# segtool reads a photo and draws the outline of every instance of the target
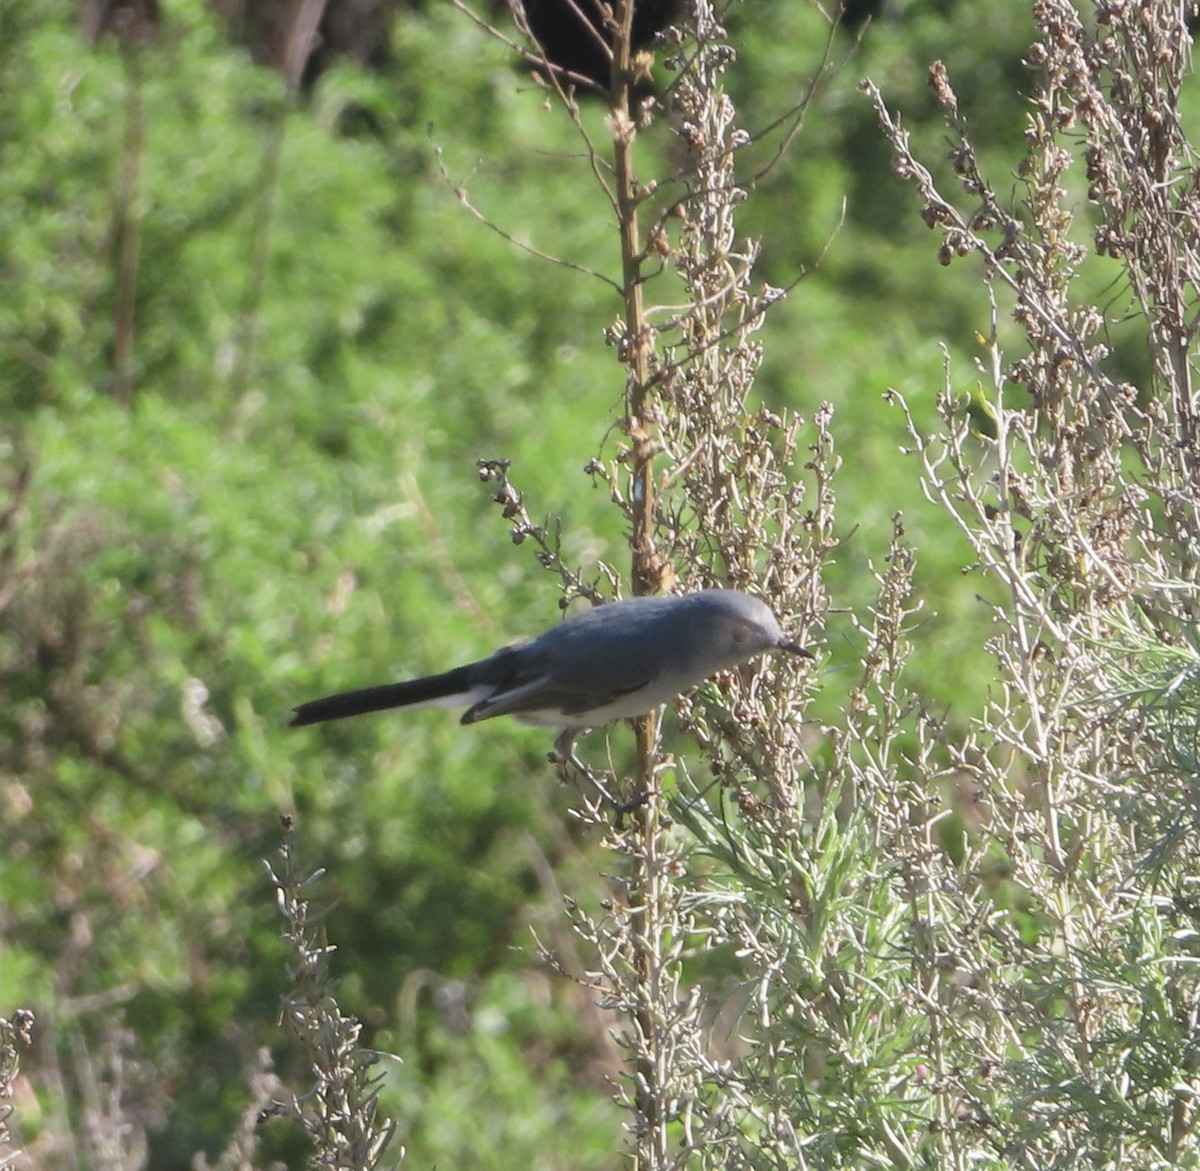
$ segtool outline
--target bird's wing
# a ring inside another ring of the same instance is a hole
[[[559,708],[566,715],[578,715],[607,707],[625,696],[640,692],[648,686],[650,679],[646,678],[618,686],[614,684],[603,689],[591,688],[570,693]]]
[[[477,702],[463,714],[462,723],[471,723],[507,714],[518,715],[536,713],[560,713],[565,716],[578,716],[607,706],[624,696],[641,690],[647,685],[644,680],[618,687],[597,688],[576,684],[565,686],[548,675],[541,675],[519,686],[498,692]]]
[[[548,676],[541,675],[515,686],[511,685],[496,692],[472,705],[462,716],[462,723],[470,723],[502,715],[542,710],[550,706],[548,701],[552,693]]]
[[[501,674],[505,677],[495,679],[495,689],[492,694],[479,700],[463,714],[462,723],[470,723],[507,714],[517,715],[537,713],[577,716],[607,706],[625,695],[640,691],[650,678],[631,677],[628,670],[612,672],[602,670],[589,677],[581,677],[573,670],[565,669],[556,662],[556,657],[536,652],[531,654],[526,646],[504,664],[508,671],[493,669],[492,675]]]

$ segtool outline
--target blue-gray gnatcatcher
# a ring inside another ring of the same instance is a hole
[[[489,657],[436,675],[343,693],[305,703],[294,709],[293,727],[392,708],[431,705],[468,706],[460,721],[465,724],[510,713],[528,724],[560,728],[553,758],[586,769],[574,755],[574,739],[583,731],[622,718],[640,717],[721,670],[737,667],[772,649],[813,658],[810,652],[786,637],[770,607],[754,597],[733,590],[709,589],[686,595],[629,598],[575,614],[532,641],[505,647]]]

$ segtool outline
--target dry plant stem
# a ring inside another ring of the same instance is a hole
[[[472,217],[505,240],[511,246],[530,255],[558,266],[573,270],[600,281],[617,292],[621,291],[620,286],[610,278],[591,268],[541,250],[517,238],[474,205],[465,186],[455,182],[446,167],[442,147],[433,142],[434,155],[440,176],[451,189],[460,203]]]
[[[832,79],[840,70],[844,62],[836,65],[832,61],[834,46],[840,30],[837,21],[830,20],[820,61],[807,85],[800,101],[754,133],[751,138],[757,142],[781,127],[786,127],[779,144],[768,161],[758,169],[752,178],[752,184],[756,184],[770,174],[802,131],[807,113],[824,87],[823,83]],[[846,56],[857,52],[865,26]]]
[[[947,236],[940,256],[947,265],[953,256],[977,252],[990,264],[992,273],[1016,295],[1021,298],[1027,291],[1004,263],[1021,229],[1015,218],[1001,212],[994,198],[986,201],[985,215],[999,220],[1004,239],[999,246],[993,247],[974,229],[972,220],[964,216],[938,192],[930,172],[911,153],[908,134],[891,116],[877,87],[867,79],[861,86],[872,99],[882,127],[897,156],[897,169],[901,177],[914,180],[925,202],[923,213],[930,226],[941,225]],[[1087,366],[1102,393],[1114,403],[1127,397],[1126,391],[1102,371],[1083,345],[1077,331],[1055,310],[1059,307],[1038,301],[1028,304],[1028,312],[1038,317],[1047,330],[1080,361]]]
[[[276,1101],[260,1117],[286,1116],[300,1124],[315,1145],[308,1164],[319,1171],[370,1171],[378,1165],[395,1133],[395,1122],[378,1120],[378,1091],[383,1075],[370,1073],[381,1055],[359,1046],[360,1021],[343,1015],[335,998],[328,960],[334,948],[324,941],[324,932],[310,923],[307,893],[323,875],[322,870],[305,877],[297,864],[294,819],[287,815],[283,819],[285,833],[278,870],[266,863],[286,925],[283,936],[293,955],[288,974],[294,987],[284,998],[282,1021],[299,1041],[311,1065],[314,1081],[308,1092],[289,1101]]]
[[[13,1085],[20,1073],[20,1054],[31,1047],[33,1038],[32,1033],[35,1021],[34,1015],[30,1010],[18,1009],[8,1018],[0,1017],[0,1171],[14,1165],[21,1157],[21,1151],[11,1146],[12,1137],[8,1125],[13,1110],[9,1103],[13,1094]]]
[[[631,106],[633,78],[631,52],[633,0],[617,0],[613,9],[613,50],[610,96],[614,184],[622,263],[624,311],[622,362],[626,369],[625,428],[632,442],[631,465],[632,586],[635,595],[656,593],[662,585],[662,569],[655,552],[653,459],[657,449],[647,411],[652,340],[645,318],[641,268],[643,252],[637,215],[640,199],[634,168],[635,117]],[[647,1170],[666,1167],[669,1155],[667,1124],[661,1109],[667,1076],[661,1011],[672,978],[665,972],[661,947],[668,926],[662,919],[665,883],[660,798],[654,786],[658,718],[653,713],[636,721],[636,793],[646,798],[633,814],[629,911],[637,1000],[633,1007],[635,1139],[636,1166]]]
[[[614,49],[609,91],[611,170],[589,144],[589,160],[614,211],[621,251],[622,316],[608,334],[625,372],[623,428],[628,440],[614,459],[589,464],[629,523],[634,593],[652,593],[675,585],[675,569],[687,589],[720,584],[752,590],[771,600],[802,640],[826,607],[819,565],[834,547],[832,479],[837,467],[827,407],[816,412],[814,440],[799,474],[801,420],[746,405],[762,353],[754,333],[785,290],[751,284],[757,244],[737,237],[733,212],[746,193],[736,182],[732,159],[751,138],[739,129],[720,78],[735,56],[709,2],[687,4],[688,35],[665,34],[677,79],[668,92],[683,165],[668,182],[684,187],[684,195],[642,225],[640,209],[664,184],[639,183],[634,165],[637,136],[656,108],[632,109],[631,3],[612,4],[603,17]],[[753,900],[743,903],[710,886],[711,868],[686,835],[673,832],[658,780],[668,768],[696,806],[709,798],[693,793],[686,764],[658,757],[655,722],[638,721],[636,795],[646,795],[627,832],[609,822],[608,847],[621,858],[604,915],[593,919],[570,899],[566,903],[576,931],[595,957],[595,969],[581,978],[619,1022],[612,1032],[626,1065],[618,1096],[629,1113],[631,1160],[642,1171],[703,1167],[803,1167],[807,1137],[795,1127],[794,1087],[798,1057],[788,1014],[805,1013],[822,1029],[822,1014],[787,984],[788,965],[768,938],[775,929],[794,933],[795,908],[787,904],[760,939],[738,919],[771,918]],[[806,683],[803,674],[780,664],[765,663],[717,682],[715,699],[679,701],[684,726],[694,735],[718,784],[712,799],[714,852],[724,848],[726,801],[739,806],[735,815],[779,839],[761,866],[762,881],[785,902],[804,879],[782,872],[777,859],[795,853],[809,768],[801,738]],[[685,989],[684,976],[693,953],[746,940],[745,984],[764,1005],[762,1017],[744,1024],[755,1054],[743,1063],[729,1059],[743,1023],[713,1026],[714,1006],[699,983]],[[563,564],[554,528],[531,521],[500,460],[479,465],[518,542],[533,543],[539,561],[562,576],[565,596],[584,592],[579,575]],[[648,277],[671,273],[683,294],[647,307]],[[550,71],[550,83],[587,140],[572,98]],[[585,800],[578,816],[588,825],[603,825],[601,809]],[[884,1144],[899,1166],[906,1146],[884,1127]],[[693,820],[699,834],[709,833],[702,810]]]
[[[192,1171],[254,1171],[259,1163],[259,1125],[265,1111],[271,1111],[272,1105],[286,1089],[274,1071],[270,1049],[262,1048],[254,1053],[253,1058],[243,1064],[243,1079],[249,1091],[249,1099],[241,1114],[238,1125],[215,1163],[210,1163],[204,1152],[198,1152],[193,1158]]]
[[[573,907],[578,933],[596,946],[601,966],[595,984],[606,989],[606,1003],[628,1023],[617,1039],[628,1061],[629,1088],[621,1093],[632,1111],[634,1165],[647,1171],[670,1166],[666,1104],[680,1019],[678,1004],[679,932],[672,932],[672,892],[667,873],[671,863],[656,784],[657,719],[652,715],[636,722],[637,758],[633,795],[637,802],[629,832],[613,826],[611,847],[627,857],[623,896],[603,923],[589,922]],[[670,580],[654,542],[656,505],[653,460],[658,449],[650,400],[654,334],[645,320],[643,264],[646,260],[638,212],[643,197],[634,172],[634,144],[637,131],[633,102],[634,66],[631,51],[633,0],[619,0],[607,15],[603,33],[613,46],[609,94],[612,164],[609,172],[590,138],[563,73],[552,67],[531,36],[521,3],[510,3],[518,30],[535,46],[532,54],[584,140],[594,177],[615,215],[621,254],[623,321],[612,333],[626,377],[623,429],[632,442],[620,461],[628,478],[624,487],[618,470],[593,461],[589,473],[604,479],[614,502],[629,518],[634,594],[656,593]],[[564,588],[563,604],[581,594],[600,601],[599,593],[561,560],[557,530],[531,521],[519,493],[509,484],[507,462],[480,461],[479,476],[495,485],[493,496],[512,527],[514,543],[534,542],[540,563],[560,574]],[[590,824],[604,824],[598,807],[586,802],[579,816]],[[612,587],[616,576],[602,566]]]
[[[501,508],[503,520],[511,522],[510,537],[515,546],[531,542],[536,549],[535,558],[541,566],[559,576],[563,592],[559,607],[565,609],[574,598],[585,597],[594,605],[601,605],[608,599],[596,586],[584,580],[577,570],[563,560],[561,549],[561,526],[535,523],[526,509],[523,496],[509,480],[510,460],[481,460],[477,461],[477,471],[482,482],[496,484],[491,494],[493,501]],[[618,579],[616,571],[602,562],[599,570],[607,579],[610,593],[615,591]]]
[[[633,0],[622,0],[614,8],[615,27],[610,115],[613,139],[614,179],[622,264],[624,311],[624,329],[620,357],[626,369],[625,426],[631,439],[632,569],[634,594],[656,593],[662,586],[662,568],[656,555],[653,530],[654,500],[653,460],[657,450],[647,412],[650,377],[650,354],[654,339],[646,323],[641,268],[643,256],[637,213],[641,199],[634,170],[633,147],[636,131],[631,101],[633,85],[631,51]]]
[[[687,157],[687,197],[680,202],[678,241],[670,256],[683,290],[683,307],[660,328],[653,410],[669,488],[655,500],[656,549],[663,562],[686,568],[689,585],[726,584],[762,593],[801,634],[805,618],[824,609],[817,566],[830,538],[833,458],[826,411],[818,412],[819,437],[808,466],[818,497],[785,470],[796,462],[799,421],[746,405],[762,353],[753,336],[781,290],[751,287],[757,244],[738,237],[734,211],[745,195],[733,170],[736,152],[751,140],[739,127],[720,77],[735,57],[709,3],[689,6],[695,47],[672,91],[673,123]],[[769,941],[775,926],[756,934],[754,921],[767,917],[762,905],[742,904],[693,846],[677,844],[663,908],[674,939],[732,941],[745,965],[739,974],[756,1006],[733,1030],[754,1047],[751,1061],[730,1060],[722,1032],[710,1023],[714,1004],[702,998],[696,1007],[682,990],[678,959],[661,1003],[673,1015],[666,1088],[679,1131],[673,1167],[805,1166],[804,1144],[792,1128],[794,1103],[761,1091],[764,1083],[785,1084],[796,1076],[797,1053],[764,1022],[785,966]],[[800,740],[802,697],[773,663],[718,681],[716,699],[680,704],[683,724],[699,744],[715,784],[695,793],[681,761],[675,772],[689,802],[671,806],[714,857],[748,858],[743,823],[776,828],[788,851],[795,851],[805,762]],[[791,890],[792,880],[764,865],[761,880],[769,890]]]
[[[636,1167],[648,1171],[667,1167],[669,1156],[667,1121],[661,1108],[665,1098],[667,1041],[662,1032],[666,1025],[659,1010],[672,987],[672,976],[665,965],[662,947],[668,926],[663,917],[666,878],[663,851],[661,797],[654,789],[654,760],[657,747],[657,717],[652,715],[636,721],[638,780],[648,798],[633,814],[629,913],[637,998],[634,1007],[635,1050],[633,1102],[636,1110]]]
[[[590,78],[550,62],[530,31],[524,10],[523,0],[508,0],[508,7],[518,30],[534,48],[526,48],[471,8],[464,0],[451,0],[452,5],[491,37],[504,45],[523,60],[542,69],[562,98],[566,100],[564,86],[578,86],[593,90],[599,89]]]
[[[974,788],[1012,909],[1024,914],[1023,935],[977,892],[974,929],[945,952],[970,957],[981,977],[960,983],[984,1011],[975,1051],[988,1056],[990,1090],[954,1077],[951,1063],[938,1065],[966,1103],[991,1101],[983,1143],[956,1116],[939,1116],[967,1151],[1021,1152],[1026,1167],[1164,1166],[1195,1155],[1196,914],[1191,898],[1180,935],[1179,894],[1196,886],[1195,787],[1200,700],[1196,679],[1198,513],[1194,349],[1200,270],[1196,153],[1183,132],[1180,95],[1191,52],[1181,4],[1104,2],[1087,14],[1064,0],[1040,0],[1033,10],[1039,33],[1027,59],[1038,72],[1027,123],[1021,212],[1006,210],[979,166],[945,68],[935,65],[929,78],[956,137],[950,157],[966,209],[951,206],[871,88],[901,175],[915,182],[928,226],[941,232],[943,261],[975,251],[984,256],[993,314],[981,361],[989,426],[976,435],[947,375],[934,429],[923,431],[900,398],[927,493],[966,535],[992,594],[997,685],[970,735],[947,748],[959,777]],[[1143,327],[1154,374],[1135,390],[1107,373],[1106,325],[1124,308]],[[1081,299],[1078,274],[1090,250],[1120,265],[1113,286],[1128,305],[1103,310]],[[1024,333],[1016,361],[1001,352],[996,291],[1001,285],[1017,294],[1012,316]],[[1094,222],[1079,218],[1071,169],[1085,171]],[[938,1028],[939,1046],[957,1046],[952,1034]],[[969,844],[984,875],[987,858]],[[932,1004],[946,994],[926,988]]]
[[[579,106],[574,93],[576,86],[599,93],[602,89],[589,78],[558,66],[550,60],[530,29],[522,0],[507,0],[515,27],[531,48],[524,48],[469,8],[463,0],[450,0],[454,6],[490,35],[539,68],[548,81],[562,108],[566,111],[582,141],[594,179],[615,209],[615,197],[609,184],[602,158],[590,134],[581,120]],[[474,212],[490,228],[509,238],[497,225]],[[619,287],[607,278],[602,278],[620,292]],[[569,267],[576,267],[568,262],[558,261]],[[514,244],[520,248],[520,243],[514,240]]]

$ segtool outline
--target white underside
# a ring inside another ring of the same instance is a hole
[[[405,710],[417,710],[430,707],[453,708],[466,708],[472,706],[492,693],[490,688],[482,686],[470,690],[420,702],[406,705]]]
[[[564,729],[594,728],[616,720],[644,715],[658,705],[648,693],[649,689],[643,689],[600,707],[581,713],[564,714],[560,709],[550,707],[511,714],[523,723],[534,726]],[[431,707],[467,709],[489,698],[502,704],[504,692],[498,694],[485,685],[470,690],[409,705],[408,710]],[[525,685],[531,690],[541,684]]]
[[[648,698],[644,690],[621,698],[611,703],[583,713],[564,714],[561,710],[547,709],[520,713],[517,718],[529,725],[562,728],[595,728],[616,720],[641,716],[646,714],[659,704],[648,702]]]

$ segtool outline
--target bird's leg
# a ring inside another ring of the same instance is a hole
[[[554,750],[548,754],[548,760],[563,769],[568,763],[596,787],[603,799],[613,806],[616,813],[616,828],[621,829],[625,815],[639,808],[648,799],[649,793],[643,793],[626,802],[618,801],[609,794],[603,783],[582,761],[575,752],[575,739],[585,729],[566,729],[555,739]]]
[[[558,766],[564,775],[568,764],[574,767],[576,771],[593,784],[606,802],[615,807],[620,815],[621,806],[608,792],[603,783],[578,756],[575,750],[575,743],[577,736],[586,729],[566,729],[556,738],[553,751],[548,754],[548,760]]]
[[[575,741],[582,729],[566,729],[555,739],[553,751],[547,756],[550,762],[559,765],[571,764],[580,773],[599,786],[599,782],[584,763],[580,760],[575,751]]]

